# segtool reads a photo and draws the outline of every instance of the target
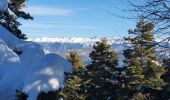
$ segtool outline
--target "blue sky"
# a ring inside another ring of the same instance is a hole
[[[125,4],[120,1],[122,0],[29,0],[26,2],[26,6],[25,10],[31,14],[34,18],[34,20],[21,20],[22,26],[20,27],[23,31],[27,35],[32,38],[47,37],[88,37],[101,36],[99,37],[106,36],[104,37],[109,36],[124,37],[123,36],[127,35],[127,30],[130,28],[134,28],[135,23],[137,22],[133,20],[121,19],[123,18],[116,17],[108,13],[108,11],[117,14],[121,14],[123,13],[116,9],[113,8],[115,7],[124,8],[128,7]]]

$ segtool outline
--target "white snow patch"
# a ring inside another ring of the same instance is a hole
[[[42,91],[46,92],[59,89],[59,88],[64,86],[64,73],[67,72],[67,73],[72,71],[72,67],[70,63],[66,60],[60,56],[55,54],[50,53],[41,46],[38,44],[33,42],[27,41],[22,41],[17,38],[0,25],[0,94],[4,94],[0,96],[0,100],[14,100],[15,98],[16,89],[20,90],[28,94],[29,96],[28,100],[35,100],[38,94]],[[21,55],[17,55],[13,50],[16,49],[22,52]]]
[[[20,62],[20,59],[17,54],[16,54],[6,45],[4,41],[0,40],[0,64],[7,63],[13,63]]]

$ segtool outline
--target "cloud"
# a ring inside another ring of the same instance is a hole
[[[28,6],[30,7],[23,9],[29,12],[31,13],[29,14],[40,16],[69,16],[73,15],[73,14],[75,11],[68,9],[57,8],[53,7],[39,6]]]

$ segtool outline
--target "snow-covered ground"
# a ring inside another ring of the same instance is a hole
[[[14,100],[15,98],[16,89],[17,89],[24,92],[28,94],[29,96],[28,100],[35,100],[39,92],[41,91],[48,92],[46,91],[56,90],[60,87],[63,87],[64,79],[64,72],[71,72],[72,68],[70,63],[66,60],[60,56],[56,54],[50,53],[40,45],[36,43],[29,41],[24,41],[20,40],[0,25],[0,95],[0,100]]]

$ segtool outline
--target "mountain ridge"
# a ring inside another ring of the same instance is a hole
[[[78,37],[66,38],[60,37],[52,38],[45,37],[41,38],[32,38],[27,41],[42,42],[49,42],[47,43],[51,42],[50,43],[54,42],[65,43],[79,43],[83,44],[83,43],[87,44],[92,43],[92,44],[96,42],[97,41],[101,40],[101,39],[106,37],[91,37],[93,38]],[[107,39],[109,44],[122,42],[123,40],[123,38],[111,37],[107,37],[105,38]]]
[[[36,42],[38,43],[48,50],[49,52],[56,53],[65,58],[69,51],[75,51],[79,53],[83,61],[87,64],[90,62],[89,56],[88,58],[90,52],[91,52],[96,41],[99,41],[102,37],[85,38],[81,37],[65,38],[58,38],[60,37],[54,38],[50,38],[44,37],[46,38],[38,38],[30,39],[30,41]],[[106,37],[106,38],[111,46],[111,50],[121,53],[121,52],[129,47],[129,45],[123,38],[113,37]],[[162,39],[156,39],[154,43],[162,41]],[[170,53],[170,50],[166,51],[167,55],[166,53],[167,57]],[[164,56],[164,53],[162,52],[158,55]],[[161,50],[163,48],[157,48],[157,50]],[[170,43],[169,41],[169,45],[170,47]],[[163,43],[163,45],[167,45],[165,44]]]

